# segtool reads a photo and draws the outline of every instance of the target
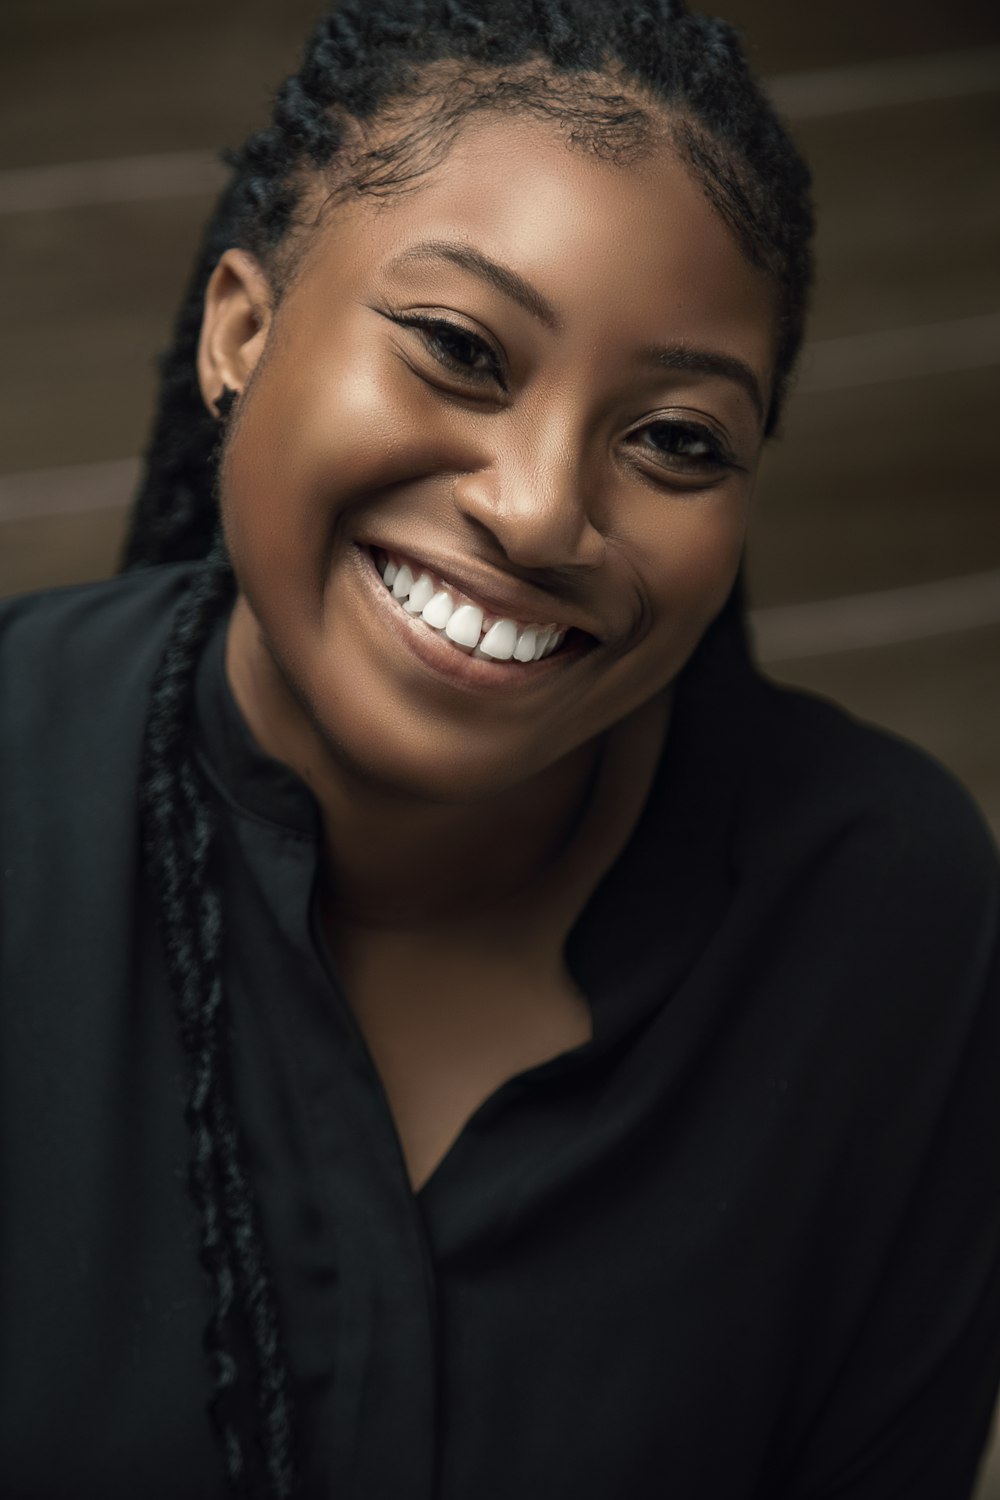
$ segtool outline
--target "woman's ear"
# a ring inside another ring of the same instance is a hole
[[[272,314],[272,293],[267,277],[254,257],[243,249],[226,250],[212,273],[206,288],[202,323],[197,356],[197,373],[203,399],[211,414],[218,416],[217,404],[225,389],[240,395],[265,345]]]

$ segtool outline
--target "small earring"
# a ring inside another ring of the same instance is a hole
[[[233,406],[238,398],[239,392],[223,384],[222,393],[215,399],[215,414],[218,420],[222,422],[226,421],[230,416]]]

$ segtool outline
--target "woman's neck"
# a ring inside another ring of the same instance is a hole
[[[319,791],[325,834],[325,874],[341,923],[366,931],[444,930],[458,925],[501,923],[533,897],[572,840],[583,818],[599,772],[605,746],[602,739],[588,744],[534,778],[483,800],[445,804],[424,801],[362,782],[338,766]]]

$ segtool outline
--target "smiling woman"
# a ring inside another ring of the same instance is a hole
[[[921,753],[760,676],[744,639],[740,571],[758,464],[795,364],[811,272],[809,174],[750,76],[730,28],[664,0],[343,1],[321,21],[268,126],[237,152],[179,317],[121,578],[11,601],[0,612],[3,1045],[0,1150],[6,1202],[0,1345],[0,1470],[15,1497],[251,1494],[506,1500],[511,1496],[950,1500],[970,1493],[1000,1373],[1000,1034],[997,854],[965,794]]]
[[[671,682],[729,595],[739,564],[763,423],[749,390],[771,389],[777,297],[672,151],[658,144],[628,167],[570,150],[550,123],[487,113],[470,122],[447,156],[402,197],[341,205],[311,237],[276,308],[264,273],[246,251],[226,251],[208,282],[199,358],[201,389],[210,403],[224,387],[242,391],[222,462],[221,497],[227,545],[242,590],[228,638],[228,669],[238,702],[260,746],[301,772],[313,765],[322,806],[348,792],[356,807],[373,781],[425,802],[487,800],[502,821],[507,804],[534,803],[537,834],[561,823],[591,777],[607,730],[619,732]],[[436,627],[401,632],[387,594],[369,589],[372,546],[411,560],[435,620],[436,579],[463,592],[463,605],[442,628],[463,640],[431,655]],[[541,671],[474,667],[468,656],[492,616],[573,631]],[[454,918],[455,861],[444,841],[422,857],[441,912]],[[409,864],[405,824],[386,859]],[[474,899],[492,901],[491,871],[483,871]],[[430,253],[426,231],[461,250]],[[623,277],[622,223],[631,227],[627,277]],[[378,926],[387,919],[387,892],[378,880]],[[413,858],[427,836],[413,827]]]

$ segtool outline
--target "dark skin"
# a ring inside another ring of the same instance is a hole
[[[198,364],[202,393],[211,406],[226,386],[241,393],[221,475],[224,526],[240,589],[228,636],[227,669],[236,699],[261,748],[297,771],[316,793],[326,830],[323,891],[328,935],[395,1111],[414,1184],[426,1177],[467,1114],[505,1076],[590,1035],[589,1009],[564,969],[563,941],[588,896],[623,847],[639,815],[668,728],[671,682],[728,596],[742,553],[773,370],[777,297],[665,143],[624,168],[571,149],[550,123],[485,114],[469,122],[447,157],[403,197],[346,200],[307,233],[296,275],[276,306],[265,271],[244,251],[226,252],[209,284]],[[481,665],[475,683],[451,675],[454,645],[437,661],[411,641],[430,629],[407,618],[373,571],[372,546],[408,555],[498,605],[496,615],[575,628],[570,651],[524,669]],[[531,310],[466,265],[413,248],[429,241],[457,244],[514,271],[548,306]],[[419,1102],[420,1048],[437,1107]],[[451,323],[451,331],[411,325],[413,317]]]

